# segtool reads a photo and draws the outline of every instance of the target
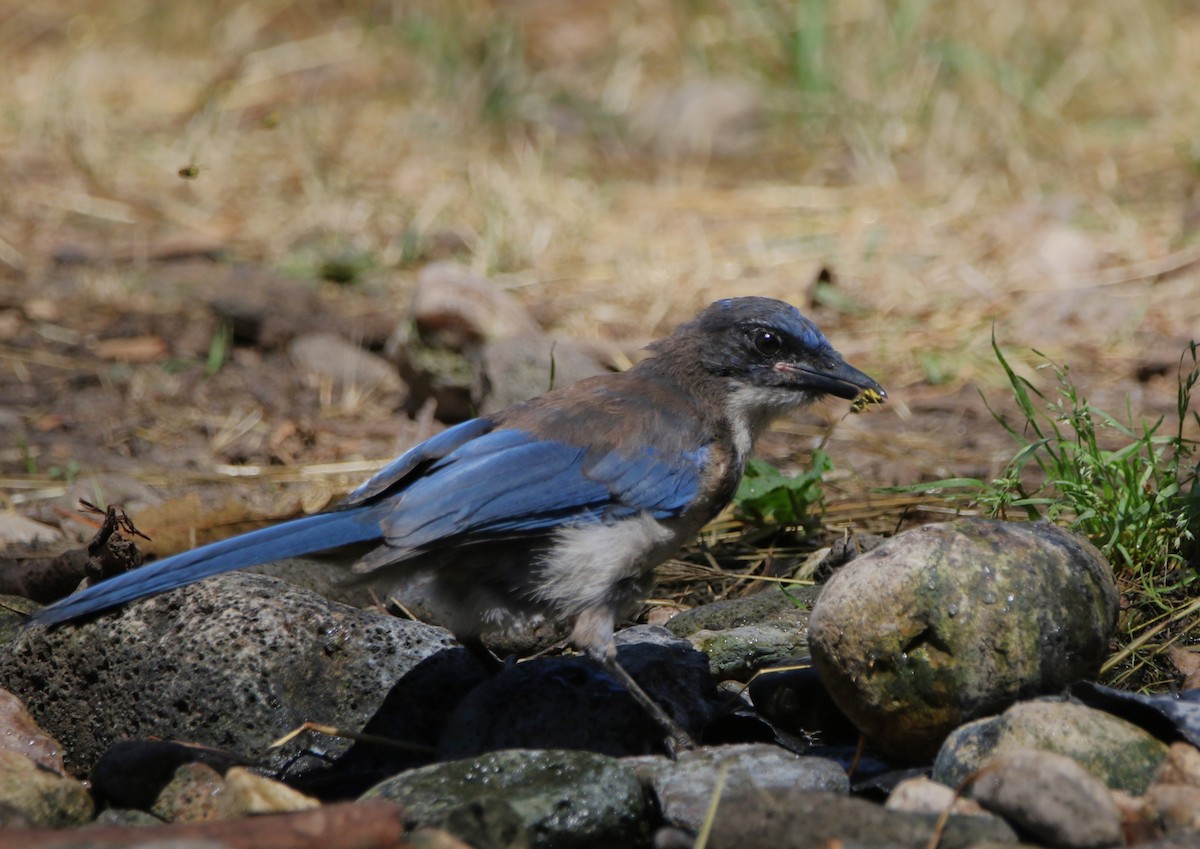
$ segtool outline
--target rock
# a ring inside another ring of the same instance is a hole
[[[239,765],[236,757],[216,750],[159,740],[121,742],[109,749],[93,769],[92,778],[96,796],[112,809],[126,811],[140,810],[154,815],[156,821],[179,822],[203,822],[232,819],[251,814],[297,811],[319,806],[319,802],[281,783],[256,774]]]
[[[445,829],[478,849],[515,846],[548,847],[609,847],[644,843],[649,811],[645,795],[633,770],[617,760],[592,752],[508,750],[486,754],[474,759],[445,762],[405,772],[370,789],[362,800],[384,799],[402,805],[407,828],[433,826]]]
[[[1154,779],[1155,783],[1187,785],[1200,788],[1200,748],[1183,742],[1175,742],[1170,745],[1167,756],[1160,767]]]
[[[1025,748],[1033,748],[1065,755],[1110,787],[1142,794],[1167,755],[1167,747],[1148,733],[1126,721],[1097,710],[1067,701],[1038,700],[1016,704],[999,716],[976,721],[960,727],[946,740],[934,763],[932,778],[951,787],[957,787],[995,755]]]
[[[561,386],[603,371],[592,357],[570,342],[554,342],[513,297],[491,281],[454,262],[434,262],[421,269],[408,320],[393,333],[386,346],[387,355],[395,359],[410,393],[405,405],[412,415],[433,399],[439,419],[454,422],[542,394],[552,385]]]
[[[24,755],[43,768],[60,773],[65,771],[62,747],[60,743],[40,728],[19,698],[6,690],[0,690],[0,749]]]
[[[24,545],[31,545],[35,543],[51,543],[62,539],[62,533],[56,528],[26,518],[18,514],[9,512],[0,512],[0,547],[17,544]]]
[[[299,757],[312,737],[304,733],[283,747],[271,748],[272,742],[311,718],[356,732],[377,713],[392,689],[415,669],[447,653],[464,655],[447,631],[337,604],[305,591],[263,576],[231,573],[153,598],[90,621],[53,630],[33,629],[22,633],[0,659],[0,681],[25,700],[32,715],[66,745],[68,769],[85,773],[108,747],[120,740],[158,735],[223,748],[294,776],[325,767],[353,745],[344,739],[321,740],[323,757]],[[443,700],[447,690],[434,686],[409,706],[408,731],[436,734],[452,706]]]
[[[485,341],[513,337],[541,335],[541,328],[517,300],[489,279],[477,274],[468,267],[452,260],[427,264],[419,273],[410,308],[410,317],[423,341],[452,350],[462,350]]]
[[[480,353],[483,375],[482,398],[479,412],[486,414],[498,411],[511,405],[540,395],[552,388],[571,384],[585,378],[606,372],[592,356],[568,341],[555,340],[540,332],[535,335],[512,336],[485,342]]]
[[[56,828],[84,824],[92,818],[95,809],[90,794],[80,782],[68,776],[61,775],[36,763],[28,757],[13,751],[0,750],[0,809],[19,813],[23,819],[36,826]]]
[[[716,678],[748,681],[759,669],[808,652],[808,619],[813,601],[820,592],[819,587],[800,587],[785,593],[777,590],[765,592],[744,598],[725,600],[701,606],[674,616],[665,626],[675,635],[686,638],[698,649],[708,655],[711,671]]]
[[[153,811],[162,818],[172,818],[163,810],[171,810],[170,799],[179,794],[177,778],[185,767],[202,766],[207,770],[191,773],[198,776],[216,775],[216,783],[229,768],[245,761],[232,753],[205,747],[162,740],[130,740],[116,743],[103,754],[92,769],[90,777],[96,798],[111,809]],[[178,787],[168,794],[165,789],[174,782]]]
[[[295,557],[247,568],[246,573],[263,575],[281,580],[315,593],[329,600],[359,608],[369,608],[378,603],[380,596],[370,582],[347,580],[345,572],[330,568],[330,564],[315,557]],[[418,616],[421,621],[439,624]]]
[[[826,849],[833,845],[852,847],[927,847],[939,817],[888,810],[865,800],[827,792],[804,790],[775,792],[770,794],[728,787],[720,801],[708,842],[709,849]],[[950,816],[938,845],[939,849],[961,849],[988,843],[1016,843],[1016,836],[1006,824],[995,818]]]
[[[924,776],[920,776],[901,781],[888,796],[885,807],[890,810],[939,815],[948,809],[954,814],[976,816],[990,816],[978,803],[971,799],[958,796],[953,789]]]
[[[433,828],[419,828],[404,836],[413,849],[475,849],[460,839],[444,829]]]
[[[459,759],[505,748],[545,748],[582,749],[616,756],[662,753],[662,731],[619,683],[609,678],[596,663],[585,657],[537,659],[510,666],[469,693],[448,721],[439,748],[441,759]],[[616,637],[620,663],[687,731],[698,737],[724,704],[710,678],[706,658],[687,643],[654,626],[637,626],[619,631]]]
[[[1056,753],[1036,749],[1018,748],[993,756],[985,765],[972,784],[971,794],[983,807],[998,814],[1021,831],[1033,835],[1040,843],[1064,849],[1097,849],[1122,843],[1121,815],[1105,784],[1070,758]]]
[[[822,583],[826,582],[836,570],[855,559],[883,544],[886,538],[870,533],[855,533],[836,539],[826,555],[814,566],[811,576],[813,580]]]
[[[223,793],[218,800],[218,818],[228,820],[250,815],[291,812],[321,807],[319,801],[301,793],[286,785],[254,773],[242,767],[232,767],[225,773]]]
[[[164,821],[193,823],[214,821],[220,818],[219,800],[224,791],[224,782],[221,774],[208,765],[197,762],[188,762],[180,766],[149,808],[149,812]]]
[[[303,333],[327,329],[331,321],[341,317],[332,314],[310,283],[292,277],[264,272],[261,267],[249,265],[234,265],[225,276],[207,271],[203,286],[193,287],[206,300],[213,315],[231,328],[234,343],[266,350],[280,348],[293,338]]]
[[[707,747],[680,753],[675,760],[650,756],[626,759],[625,763],[633,766],[639,777],[654,795],[666,825],[696,833],[705,819],[713,795],[720,782],[726,788],[755,789],[767,795],[804,789],[846,793],[849,789],[849,782],[845,771],[837,764],[825,758],[800,756],[776,746],[764,744],[743,744],[728,746]]]
[[[1071,689],[1070,694],[1084,703],[1129,720],[1166,740],[1177,735],[1200,748],[1200,689],[1183,690],[1177,693],[1147,694],[1123,691],[1090,682],[1082,682]]]
[[[403,389],[400,377],[394,366],[383,358],[366,350],[335,333],[320,331],[295,337],[288,345],[289,355],[298,370],[332,382],[339,392],[357,392],[364,395],[376,392],[397,393]]]
[[[818,739],[825,745],[856,744],[861,735],[859,731],[834,702],[808,656],[790,659],[780,664],[763,668],[749,686],[749,695],[758,713],[781,731],[802,738]]]
[[[695,157],[731,158],[750,155],[760,146],[764,112],[762,96],[756,87],[740,80],[724,79],[694,79],[654,94],[638,112],[631,124],[632,133],[639,143],[668,159]]]
[[[1153,812],[1156,821],[1170,833],[1183,831],[1200,832],[1200,787],[1178,784],[1155,783],[1148,788],[1144,799]]]
[[[810,620],[810,648],[819,673],[837,704],[879,746],[897,758],[918,761],[931,757],[948,733],[966,720],[996,712],[1020,698],[1058,691],[1096,671],[1107,650],[1117,611],[1117,593],[1109,565],[1091,544],[1046,522],[1016,523],[980,520],[958,520],[924,526],[901,534],[844,566],[831,578],[816,603]]]

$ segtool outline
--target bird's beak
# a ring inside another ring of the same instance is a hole
[[[795,363],[783,364],[779,366],[791,374],[798,384],[802,384],[804,388],[816,390],[826,394],[850,400],[854,399],[864,392],[873,392],[878,394],[880,400],[886,399],[887,394],[881,385],[864,373],[838,358],[820,366]]]

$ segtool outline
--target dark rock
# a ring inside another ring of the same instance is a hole
[[[797,657],[772,667],[765,667],[750,684],[749,693],[757,711],[777,728],[785,733],[803,738],[818,739],[825,745],[854,744],[861,734],[830,696],[809,657]]]
[[[1013,523],[979,520],[960,520],[924,526],[901,534],[843,567],[832,577],[816,603],[809,623],[812,658],[835,701],[876,744],[897,757],[918,761],[931,757],[947,734],[964,721],[1001,710],[1019,698],[1058,691],[1096,671],[1107,650],[1117,611],[1117,592],[1108,563],[1090,543],[1048,523]]]
[[[263,349],[281,348],[291,339],[305,332],[328,329],[332,317],[310,282],[265,272],[260,268],[248,265],[235,265],[224,275],[208,273],[204,286],[197,286],[195,291],[203,293],[213,314],[232,329],[233,343]]]
[[[1144,694],[1123,691],[1090,682],[1083,682],[1071,689],[1071,694],[1085,703],[1125,718],[1163,739],[1179,736],[1196,746],[1200,746],[1200,689],[1191,689],[1176,693],[1162,694]]]
[[[1110,787],[1141,795],[1150,783],[1168,751],[1165,745],[1141,729],[1117,717],[1072,702],[1053,700],[1038,700],[1014,705],[1001,715],[969,723],[954,731],[939,751],[932,770],[934,779],[952,787],[958,786],[994,756],[1019,749],[1032,748],[1058,753],[1069,757]]]
[[[198,743],[232,751],[297,776],[341,756],[352,743],[334,738],[325,745],[322,758],[299,757],[312,735],[303,734],[283,747],[271,748],[272,742],[312,718],[351,731],[360,731],[379,709],[391,690],[413,671],[443,653],[462,652],[447,632],[430,626],[342,606],[268,577],[232,573],[151,599],[90,621],[53,630],[33,629],[21,633],[0,659],[0,682],[24,699],[38,722],[65,744],[68,769],[85,773],[113,742],[155,736]],[[413,726],[437,727],[450,710],[437,689],[425,693]]]
[[[163,740],[128,740],[116,743],[101,756],[91,771],[93,791],[99,801],[111,807],[122,809],[152,810],[156,801],[181,767],[191,764],[199,764],[220,775],[232,766],[247,762],[244,758],[232,753],[205,747]]]
[[[521,846],[576,849],[637,845],[645,841],[649,810],[644,792],[632,769],[615,759],[589,752],[508,750],[483,755],[478,758],[441,763],[406,772],[373,787],[362,799],[386,799],[402,806],[408,828],[431,826],[444,828],[477,848]]]
[[[820,592],[819,587],[800,587],[788,592],[770,591],[743,598],[720,601],[680,613],[667,622],[666,627],[675,635],[687,638],[693,646],[708,655],[712,674],[721,679],[750,680],[758,670],[808,651],[808,619],[813,601]]]
[[[509,748],[545,748],[584,749],[614,756],[662,753],[662,732],[619,683],[611,679],[591,660],[583,657],[541,658],[510,666],[468,694],[448,721],[438,752],[443,759],[471,757],[483,752]],[[617,633],[618,657],[623,667],[686,730],[698,737],[724,704],[709,674],[705,656],[659,627],[637,626]]]
[[[850,789],[846,771],[833,762],[822,758],[799,756],[773,745],[761,744],[745,744],[730,746],[708,747],[680,753],[675,760],[650,756],[626,759],[625,763],[633,766],[641,780],[654,795],[667,826],[697,832],[705,819],[713,794],[722,782],[725,788],[755,789],[766,795],[803,790],[818,790],[845,793]]]
[[[264,564],[246,569],[245,573],[263,575],[280,580],[315,593],[331,601],[360,608],[370,608],[380,599],[376,589],[369,581],[347,579],[347,571],[315,557],[295,557]],[[421,621],[430,622],[423,617],[416,617]]]
[[[867,552],[879,547],[884,541],[883,537],[868,533],[856,533],[836,539],[833,543],[828,553],[816,566],[812,575],[813,581],[826,582],[836,570]]]

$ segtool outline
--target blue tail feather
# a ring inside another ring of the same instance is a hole
[[[355,543],[381,539],[378,505],[371,505],[305,517],[213,543],[168,557],[102,582],[48,606],[32,615],[29,623],[50,626],[104,611],[126,603],[175,589],[218,574],[291,557],[296,557]]]

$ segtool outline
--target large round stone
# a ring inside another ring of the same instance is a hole
[[[831,579],[815,605],[810,620],[810,651],[823,681],[840,708],[883,750],[904,760],[930,759],[948,733],[964,721],[1000,711],[1020,698],[1057,691],[1097,671],[1116,622],[1118,596],[1110,566],[1089,542],[1050,524],[961,519],[917,528],[899,535],[842,568]]]

